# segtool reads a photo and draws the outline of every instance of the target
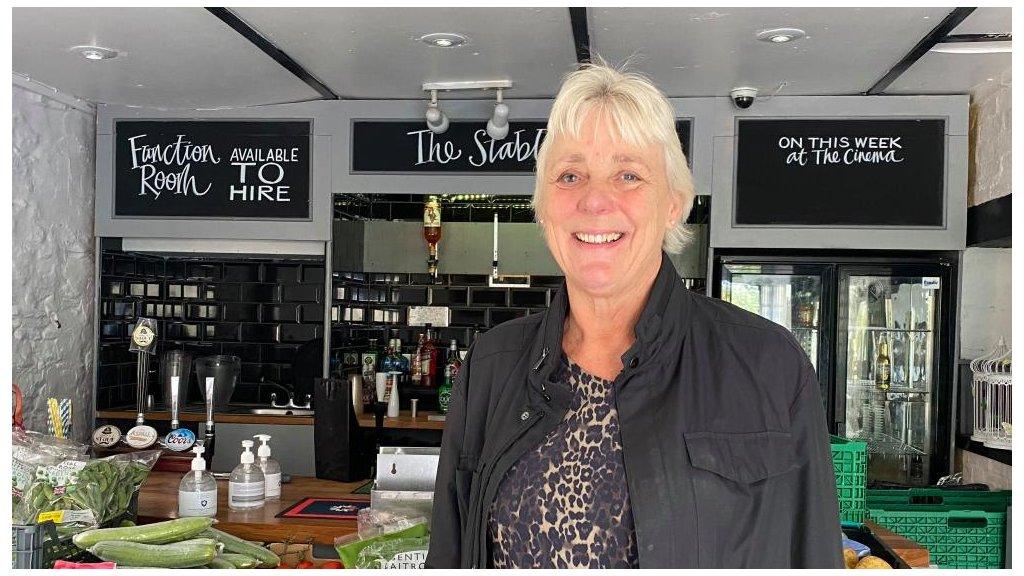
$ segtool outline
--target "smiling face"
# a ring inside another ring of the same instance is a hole
[[[656,143],[641,147],[632,146],[620,138],[613,138],[613,124],[593,108],[584,119],[578,140],[567,134],[558,134],[552,141],[542,179],[545,188],[540,215],[548,246],[571,286],[594,297],[607,297],[636,290],[638,282],[654,278],[661,263],[661,251],[665,234],[678,220],[682,211],[682,203],[678,196],[670,192],[664,152]]]

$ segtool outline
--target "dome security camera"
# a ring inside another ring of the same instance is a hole
[[[758,92],[757,88],[749,87],[740,87],[730,90],[730,96],[735,106],[740,109],[747,109],[753,104]]]

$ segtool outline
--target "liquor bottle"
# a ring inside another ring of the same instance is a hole
[[[371,403],[375,400],[374,391],[378,363],[377,352],[377,339],[370,339],[367,351],[361,354],[361,372],[363,377],[364,385],[365,401]]]
[[[452,388],[462,364],[456,340],[451,340],[444,372],[444,381],[438,390],[439,413],[446,414],[450,403]]]
[[[438,352],[434,340],[431,324],[426,324],[426,333],[420,355],[421,369],[421,386],[428,387],[436,387],[438,384],[437,378],[438,372]]]
[[[422,333],[419,336],[417,345],[410,364],[410,378],[414,386],[418,386],[421,385],[422,379],[422,363],[421,358],[425,337]]]
[[[401,353],[401,340],[394,337],[392,347],[394,355],[394,362],[395,370],[401,373],[403,379],[408,377],[410,373],[410,361]]]
[[[437,268],[438,262],[437,249],[437,245],[441,238],[441,214],[439,202],[437,196],[429,196],[424,208],[424,237],[428,245],[428,272],[431,276],[433,281],[437,283],[438,277],[438,272]]]
[[[880,390],[885,391],[889,389],[891,384],[891,362],[889,357],[887,344],[883,337],[879,345],[879,351],[876,357],[875,364],[875,381],[876,387]]]

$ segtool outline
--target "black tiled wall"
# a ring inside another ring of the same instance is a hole
[[[242,361],[242,374],[231,400],[237,403],[268,403],[270,393],[278,391],[279,401],[286,395],[274,383],[292,389],[292,358],[302,343],[323,336],[324,260],[176,258],[104,250],[102,256],[100,310],[100,349],[97,388],[97,409],[134,406],[136,393],[136,357],[128,351],[129,336],[137,317],[146,317],[158,320],[158,353],[151,359],[148,390],[159,402],[161,393],[157,379],[160,353],[170,349],[190,350],[194,358],[214,354],[238,355]],[[193,371],[189,400],[197,401],[201,398]]]

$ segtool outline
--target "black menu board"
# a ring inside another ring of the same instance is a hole
[[[944,224],[945,200],[945,121],[941,119],[738,119],[734,208],[735,225],[881,226],[940,227]]]
[[[425,121],[382,121],[356,120],[352,122],[351,173],[405,174],[412,173],[527,173],[535,171],[535,155],[546,133],[546,121],[512,121],[506,138],[495,141],[486,134],[486,120],[452,121],[444,134],[433,134],[426,126]],[[684,152],[689,159],[692,120],[688,119],[677,120],[676,126]]]
[[[311,121],[227,121],[215,120],[183,121],[150,121],[120,120],[115,123],[114,217],[163,217],[281,219],[310,219]]]

